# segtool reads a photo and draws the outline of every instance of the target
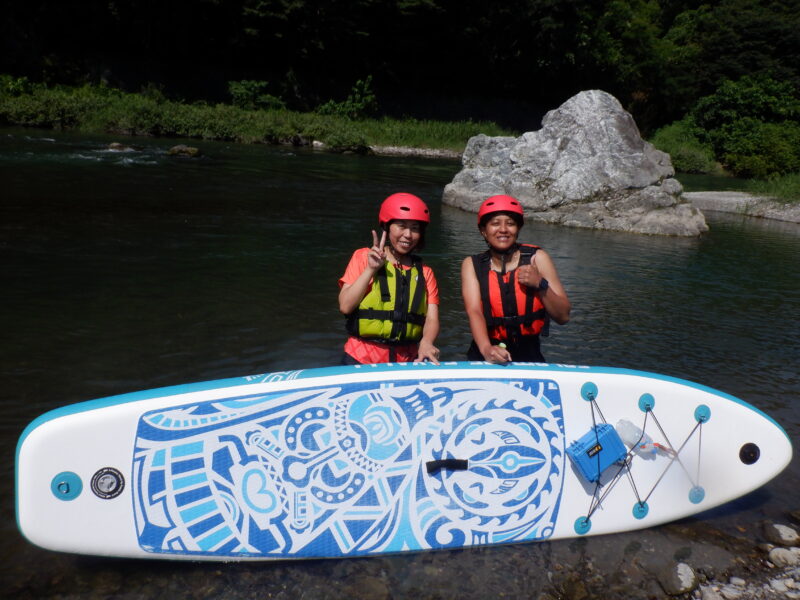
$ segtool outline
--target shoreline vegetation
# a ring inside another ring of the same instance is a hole
[[[250,92],[231,86],[232,104],[187,103],[169,99],[157,88],[145,88],[141,93],[130,93],[103,85],[49,86],[31,83],[27,79],[0,75],[0,125],[133,136],[224,141],[248,144],[311,146],[333,152],[459,159],[470,137],[477,135],[518,137],[523,132],[513,131],[488,121],[460,121],[456,122],[367,116],[375,102],[366,85],[354,88],[352,94],[343,102],[328,102],[313,112],[288,111],[276,98],[269,102],[259,95],[257,86]],[[748,180],[745,190],[752,196],[789,209],[800,207],[800,172]],[[658,148],[671,154],[675,168],[680,170],[684,155],[697,155],[697,139],[683,134],[675,135],[674,126],[671,131],[657,131],[650,141]],[[723,172],[721,166],[711,159],[705,172]]]
[[[401,153],[400,148],[416,148],[423,155],[460,156],[469,138],[480,133],[491,136],[520,135],[491,122],[473,121],[450,122],[410,118],[368,117],[365,113],[369,100],[351,97],[340,103],[329,102],[313,112],[297,112],[258,100],[257,91],[247,97],[235,96],[232,104],[199,102],[189,103],[167,99],[157,88],[146,89],[139,93],[130,93],[100,85],[86,85],[79,87],[60,86],[50,87],[0,75],[0,124],[95,133],[107,133],[131,136],[201,139],[253,144],[311,146],[316,142],[332,152],[370,153],[371,146]]]

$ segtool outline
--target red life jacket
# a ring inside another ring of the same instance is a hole
[[[491,269],[491,253],[488,251],[471,256],[479,284],[483,310],[489,336],[493,340],[513,343],[523,336],[545,335],[548,318],[543,304],[536,291],[518,282],[515,277],[517,268],[502,274]],[[520,256],[518,265],[530,264],[531,258],[540,247],[528,244],[519,244]]]

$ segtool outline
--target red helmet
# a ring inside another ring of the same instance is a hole
[[[409,193],[395,193],[386,198],[381,205],[379,215],[379,224],[382,226],[393,220],[416,220],[426,223],[430,223],[430,214],[427,205],[418,197]]]
[[[507,195],[496,195],[486,199],[479,208],[478,217],[478,224],[481,225],[485,217],[497,212],[504,212],[519,216],[514,218],[521,227],[524,216],[522,205],[514,198]]]

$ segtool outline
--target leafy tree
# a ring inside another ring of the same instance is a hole
[[[768,77],[745,76],[735,81],[725,80],[714,93],[701,99],[692,111],[693,119],[701,129],[701,138],[711,144],[717,157],[734,173],[741,176],[762,178],[777,174],[784,174],[800,169],[800,95],[790,83],[778,81]]]
[[[698,126],[708,131],[718,129],[734,121],[744,118],[750,118],[766,122],[779,122],[789,120],[800,120],[800,100],[795,89],[790,83],[763,76],[753,76],[747,75],[735,81],[725,80],[717,89],[714,94],[701,98],[692,111]]]
[[[684,117],[699,98],[713,94],[722,81],[761,73],[800,89],[800,0],[502,0],[241,0],[85,0],[81,2],[54,2],[47,0],[6,0],[0,26],[0,72],[35,82],[76,84],[105,82],[124,90],[139,90],[149,82],[167,98],[183,97],[213,102],[230,98],[229,82],[270,81],[269,92],[238,89],[235,101],[267,106],[279,97],[291,109],[310,110],[331,98],[347,97],[353,81],[363,80],[365,73],[373,74],[371,88],[386,114],[447,118],[498,118],[507,115],[506,106],[515,102],[530,108],[525,127],[536,127],[541,114],[582,89],[600,88],[617,95],[645,132]]]
[[[737,80],[744,75],[766,74],[800,89],[800,0],[723,0],[701,4],[678,13],[662,38],[670,48],[664,57],[666,96],[670,104],[665,106],[666,114],[672,118],[687,113],[697,99],[713,93],[723,80]]]

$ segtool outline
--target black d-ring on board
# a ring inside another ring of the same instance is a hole
[[[463,459],[447,458],[449,459],[434,460],[426,462],[427,473],[432,474],[437,472],[442,469],[453,470],[468,470],[468,460]]]

